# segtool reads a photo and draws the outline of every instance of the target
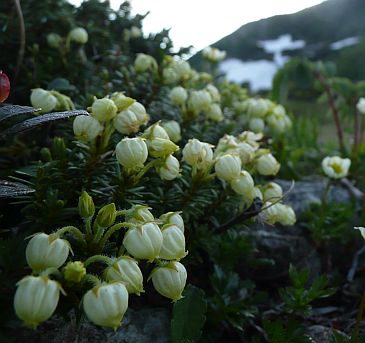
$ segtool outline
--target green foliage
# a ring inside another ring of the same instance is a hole
[[[173,343],[190,343],[197,342],[202,333],[202,328],[205,322],[206,318],[207,303],[203,289],[201,289],[188,284],[183,294],[183,299],[174,304],[171,325],[171,338]]]
[[[329,283],[326,276],[322,275],[315,279],[312,284],[308,287],[309,275],[309,270],[297,271],[294,266],[291,265],[289,269],[290,276],[293,286],[279,289],[280,296],[284,304],[285,311],[288,313],[307,317],[311,315],[312,311],[311,303],[316,299],[330,296],[335,293],[335,288],[329,288]]]
[[[269,339],[270,343],[309,343],[313,341],[305,334],[305,328],[297,322],[293,320],[289,320],[287,323],[281,320],[270,321],[266,320],[263,323],[263,327]]]

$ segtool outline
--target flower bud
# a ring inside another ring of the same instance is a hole
[[[102,207],[99,211],[95,220],[97,225],[105,228],[110,226],[113,225],[116,219],[117,213],[116,208],[114,203],[112,203]]]
[[[262,212],[261,212],[265,222],[272,225],[278,221],[278,214],[279,216],[278,209],[278,203],[274,204],[272,202],[268,201],[264,203]]]
[[[83,28],[81,27],[77,27],[69,32],[69,37],[71,41],[74,41],[79,44],[86,44],[88,40],[88,35],[87,31]]]
[[[183,219],[179,213],[181,212],[169,212],[162,215],[161,215],[159,219],[163,222],[164,226],[167,225],[173,225],[177,226],[184,234],[184,223]]]
[[[125,110],[131,106],[132,104],[136,102],[137,101],[129,97],[127,97],[121,92],[116,92],[112,94],[111,99],[114,103],[116,105],[118,113],[119,112],[121,112]]]
[[[6,73],[4,73],[1,69],[0,71],[0,103],[3,103],[8,97],[10,93],[10,82],[9,78]]]
[[[170,99],[173,105],[180,106],[184,105],[188,97],[188,93],[187,93],[186,89],[180,86],[176,86],[178,87],[175,87],[171,90],[169,95],[170,97]]]
[[[254,187],[254,198],[259,198],[262,202],[263,200],[263,195],[261,191],[258,187]]]
[[[86,293],[83,299],[83,308],[89,320],[95,324],[100,326],[113,328],[114,330],[118,328],[125,313],[128,307],[128,292],[125,286],[119,282],[113,282],[113,283],[96,286]]]
[[[226,154],[218,158],[218,159],[215,165],[215,171],[219,179],[227,181],[230,182],[236,179],[240,176],[241,170],[241,161],[239,157],[235,155]]]
[[[180,166],[179,162],[173,155],[169,155],[160,167],[156,167],[157,171],[157,172],[162,180],[172,180],[179,176],[180,174]]]
[[[64,269],[64,276],[65,280],[74,283],[79,283],[82,281],[86,274],[86,269],[81,261],[74,261],[72,262],[68,262]]]
[[[167,133],[170,139],[175,143],[179,142],[181,139],[181,129],[179,123],[173,120],[165,122],[164,122],[161,124]]]
[[[140,295],[141,292],[144,292],[143,287],[143,276],[141,271],[136,260],[128,256],[121,256],[120,258],[109,267],[108,267],[106,271],[105,276],[108,281],[121,281],[126,287],[129,294],[133,294]]]
[[[171,84],[175,83],[179,80],[179,76],[178,75],[173,69],[174,68],[168,67],[163,70],[163,78],[164,84]]]
[[[201,91],[192,91],[189,98],[188,103],[189,108],[195,113],[198,113],[202,111],[209,110],[212,100],[211,96],[208,91],[204,90],[199,90]]]
[[[80,216],[83,218],[91,218],[93,217],[95,212],[95,208],[93,200],[91,196],[85,191],[84,190],[79,198],[78,207]]]
[[[251,176],[247,171],[243,170],[242,170],[238,178],[234,179],[230,184],[232,188],[237,194],[244,195],[248,197],[253,199],[254,195],[254,182]]]
[[[203,57],[209,61],[213,63],[217,63],[223,60],[226,56],[226,52],[210,46],[209,46],[205,48],[204,48],[202,52]]]
[[[112,119],[116,116],[117,112],[117,108],[113,101],[109,99],[105,98],[101,98],[103,99],[98,99],[93,102],[92,107],[92,111],[91,115],[101,122],[107,121]]]
[[[273,104],[270,100],[264,99],[249,99],[247,103],[248,105],[248,113],[250,117],[255,117],[262,118],[268,113],[270,109]]]
[[[75,118],[75,119],[73,123],[73,130],[75,135],[79,141],[84,142],[88,142],[93,140],[102,132],[103,128],[101,124],[94,118],[90,116],[86,115],[80,115]]]
[[[189,62],[182,60],[177,60],[179,61],[174,61],[172,67],[174,71],[177,75],[180,80],[186,80],[190,78],[192,73],[192,70],[190,65]]]
[[[142,36],[142,32],[141,29],[136,26],[132,26],[130,29],[130,37],[136,39],[134,38],[138,38]]]
[[[134,138],[125,138],[117,144],[116,149],[116,156],[119,163],[124,167],[131,170],[137,170],[142,169],[146,160],[147,160],[148,154],[147,146],[145,142],[142,138],[138,137]]]
[[[134,62],[134,67],[137,73],[142,73],[150,70],[151,71],[156,71],[158,67],[156,60],[151,56],[142,53],[138,53],[136,58]]]
[[[365,114],[365,98],[360,98],[357,103],[356,107],[358,111],[362,114]]]
[[[277,205],[276,203],[277,209],[277,221],[282,225],[287,226],[291,226],[295,224],[296,220],[296,216],[294,210],[289,206],[279,203]]]
[[[143,132],[143,137],[149,140],[152,140],[156,138],[165,139],[169,140],[170,138],[167,132],[163,127],[159,125],[159,122],[158,122],[154,124],[145,129],[144,134]]]
[[[163,238],[161,231],[157,224],[153,223],[147,223],[137,228],[132,228],[128,230],[124,237],[123,244],[130,255],[138,259],[145,259],[151,261],[159,257],[159,254],[162,246]]]
[[[18,288],[17,288],[14,299],[14,306],[17,316],[25,322],[29,327],[36,328],[40,323],[49,319],[54,312],[58,304],[61,287],[58,282],[51,280],[47,277],[41,276],[37,277],[31,276],[26,276],[17,283]]]
[[[348,175],[348,172],[351,165],[351,160],[347,158],[343,159],[337,156],[332,156],[334,157],[327,157],[323,159],[322,163],[322,167],[325,174],[326,175],[331,178],[337,179],[345,177]]]
[[[140,127],[140,123],[137,117],[134,112],[128,109],[118,113],[116,117],[113,120],[113,124],[117,131],[124,134],[129,134],[138,132]]]
[[[249,122],[249,129],[254,132],[257,133],[261,133],[263,132],[265,127],[265,123],[263,119],[259,118],[251,118]]]
[[[259,174],[264,175],[276,175],[280,169],[280,165],[272,154],[268,153],[259,157],[256,163],[256,167]]]
[[[280,199],[283,195],[283,191],[281,187],[281,186],[276,183],[272,182],[269,182],[264,188],[264,194],[263,192],[264,201],[271,201]]]
[[[185,238],[184,234],[178,226],[174,225],[170,225],[164,227],[162,231],[163,238],[163,242],[159,257],[166,260],[180,260],[186,256],[185,247]]]
[[[154,221],[155,219],[152,213],[149,211],[151,208],[147,206],[141,205],[133,205],[131,209],[130,209],[126,212],[125,217],[127,222],[138,223],[145,223]]]
[[[46,38],[47,40],[48,45],[53,48],[59,48],[62,42],[62,38],[59,34],[55,33],[49,33]]]
[[[128,109],[128,110],[132,111],[135,114],[140,125],[146,125],[150,119],[150,117],[147,113],[145,108],[142,104],[138,102],[134,102],[133,105],[132,103]]]
[[[213,101],[215,102],[219,102],[220,100],[220,94],[218,90],[214,85],[210,84],[205,87],[205,88],[209,93],[210,94]]]
[[[26,259],[28,264],[34,272],[39,272],[46,269],[51,267],[58,268],[64,264],[68,257],[70,250],[70,246],[67,240],[59,238],[55,234],[49,235],[42,233],[38,233],[32,237],[28,244],[26,248]]]
[[[176,151],[180,148],[176,145],[170,140],[168,139],[156,138],[149,141],[148,142],[148,150],[151,156],[157,158],[163,158],[174,153]]]
[[[54,95],[50,94],[50,92],[40,88],[35,88],[37,89],[32,89],[32,91],[30,99],[32,106],[36,108],[41,108],[42,112],[49,112],[55,109],[58,103],[57,99]]]
[[[218,122],[222,121],[224,118],[221,108],[219,105],[214,103],[215,104],[211,104],[206,114],[208,119]]]
[[[175,302],[182,298],[182,293],[184,289],[186,283],[187,277],[187,273],[185,267],[181,263],[177,262],[170,262],[162,267],[158,267],[152,271],[150,278],[152,278],[153,285],[157,292],[163,296],[171,299]]]
[[[199,140],[195,139],[190,139],[183,149],[183,160],[187,162],[188,164],[197,168],[198,169],[206,169],[210,167],[213,162],[213,154],[212,145],[204,142],[200,142]]]

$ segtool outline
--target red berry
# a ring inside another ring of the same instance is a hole
[[[8,97],[10,92],[10,82],[8,76],[0,70],[0,103],[4,102]]]

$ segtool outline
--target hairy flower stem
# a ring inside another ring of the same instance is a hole
[[[59,236],[60,236],[68,232],[72,234],[75,239],[81,244],[83,248],[86,248],[87,245],[84,234],[77,228],[73,226],[67,226],[60,229],[55,233]]]
[[[94,263],[98,262],[102,262],[108,265],[110,265],[113,263],[113,259],[107,256],[101,255],[94,255],[83,262],[84,266],[87,267],[91,264]]]
[[[101,281],[97,276],[90,274],[86,274],[85,279],[84,277],[84,282],[86,283],[90,283],[94,285],[92,286],[96,286],[101,285],[102,282]]]
[[[118,223],[109,228],[109,229],[102,239],[101,240],[99,244],[101,250],[103,250],[104,247],[106,243],[113,234],[117,231],[123,228],[127,228],[135,226],[134,225],[130,223]]]

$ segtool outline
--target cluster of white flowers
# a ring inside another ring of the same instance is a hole
[[[197,90],[193,89],[187,90],[181,86],[177,86],[171,89],[170,94],[170,99],[173,104],[181,108],[183,112],[183,116],[187,116],[191,115],[195,117],[200,113],[204,113],[207,119],[218,122],[224,120],[223,112],[220,103],[221,96],[219,90],[212,84],[207,84],[204,89]]]
[[[210,62],[215,63],[221,62],[226,56],[226,52],[210,46],[207,47],[202,50],[202,56]]]
[[[290,128],[292,124],[291,120],[287,114],[285,109],[282,105],[276,104],[268,99],[254,98],[251,98],[235,103],[235,109],[239,115],[245,114],[248,126],[251,131],[258,133],[264,133],[266,129],[268,129],[276,133],[281,133]]]
[[[39,113],[44,113],[54,111],[68,110],[72,110],[75,108],[73,103],[71,99],[67,96],[56,91],[45,90],[41,88],[32,89],[30,100],[33,107],[40,109]]]
[[[277,174],[280,168],[280,165],[268,149],[261,149],[259,140],[262,138],[262,134],[256,134],[249,131],[245,131],[236,137],[227,135],[221,138],[215,150],[211,144],[200,141],[196,139],[190,139],[183,149],[183,160],[191,166],[194,174],[198,172],[208,175],[214,165],[216,176],[223,182],[228,183],[234,192],[242,196],[243,203],[247,206],[251,205],[255,197],[260,198],[264,203],[264,208],[268,208],[265,212],[264,217],[268,223],[278,222],[284,225],[293,225],[296,219],[295,214],[291,207],[280,203],[283,193],[282,189],[278,184],[271,182],[263,186],[256,186],[253,178],[250,172],[257,171],[260,175],[267,176],[273,176]]]
[[[142,104],[131,98],[127,97],[121,92],[117,92],[112,94],[110,98],[106,97],[101,99],[96,99],[90,108],[91,114],[90,116],[84,115],[78,116],[74,121],[73,127],[76,138],[83,142],[91,142],[102,133],[104,129],[110,130],[110,124],[112,124],[112,128],[123,134],[129,134],[138,132],[141,126],[146,125],[150,118]]]
[[[179,212],[171,212],[164,214],[158,219],[154,218],[148,206],[136,205],[130,209],[121,211],[125,216],[125,222],[121,224],[114,224],[117,214],[114,204],[110,204],[103,207],[99,212],[94,223],[94,229],[98,232],[106,230],[105,237],[117,227],[130,227],[124,236],[123,246],[127,254],[112,258],[101,255],[92,256],[84,262],[78,261],[69,261],[62,271],[64,280],[68,285],[83,282],[93,281],[95,286],[84,294],[82,302],[83,309],[90,321],[97,325],[114,328],[119,327],[122,319],[128,307],[129,294],[140,295],[143,291],[143,275],[138,263],[143,259],[157,264],[149,276],[157,292],[166,297],[175,301],[180,299],[186,283],[187,275],[186,269],[179,261],[186,256],[185,246],[184,223]],[[64,265],[69,257],[71,250],[70,242],[60,237],[64,229],[65,233],[71,227],[66,227],[53,234],[38,233],[31,238],[26,249],[26,257],[28,264],[32,269],[34,275],[25,277],[19,281],[14,300],[14,305],[16,313],[28,326],[35,327],[52,316],[57,306],[61,292],[66,295],[61,286],[60,281],[52,280],[49,275],[53,274],[57,276],[61,273],[59,269]],[[79,206],[80,214],[90,219],[94,216],[94,206],[91,198],[85,192],[80,198]],[[106,281],[101,281],[94,276],[86,273],[86,269],[91,263],[101,261],[108,265],[103,274]]]

